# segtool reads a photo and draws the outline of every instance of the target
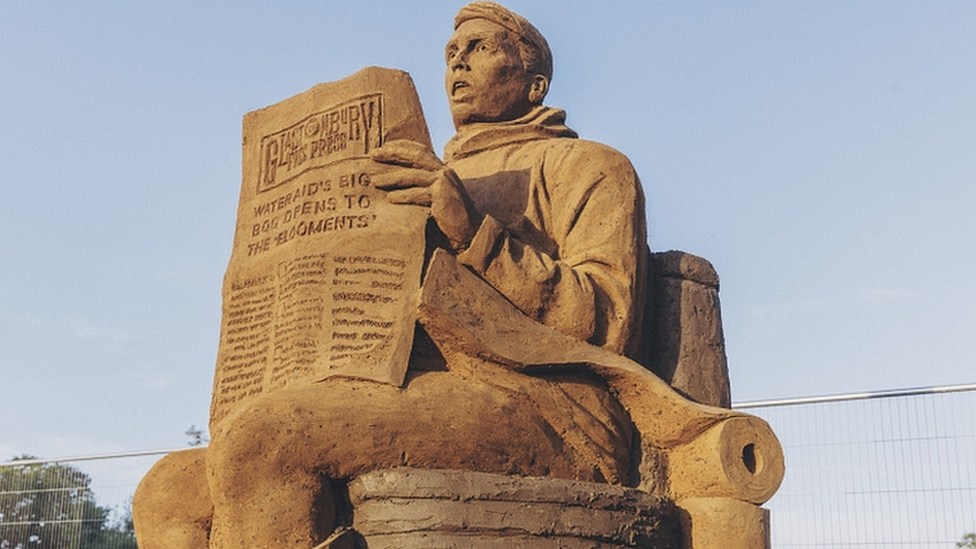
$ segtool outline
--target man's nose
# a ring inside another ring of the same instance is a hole
[[[449,65],[452,70],[470,70],[467,60],[467,56],[465,52],[458,52],[453,55],[449,61]]]

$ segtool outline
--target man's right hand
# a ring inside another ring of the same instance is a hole
[[[455,253],[466,249],[480,226],[482,216],[475,208],[462,182],[455,172],[444,164],[432,151],[420,144],[407,140],[395,140],[371,152],[371,160],[394,168],[371,175],[372,186],[387,191],[389,202],[396,204],[410,204],[430,207],[432,216],[440,229],[450,242]]]

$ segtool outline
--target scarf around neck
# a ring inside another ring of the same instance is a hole
[[[529,113],[513,121],[474,123],[463,126],[445,145],[444,158],[446,162],[461,159],[483,151],[514,143],[561,137],[570,138],[578,137],[577,133],[565,125],[566,113],[561,109],[551,108],[540,105],[532,109]]]

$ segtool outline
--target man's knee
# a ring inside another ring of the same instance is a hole
[[[228,477],[240,477],[247,478],[253,476],[253,469],[277,454],[270,439],[273,435],[272,425],[273,419],[261,414],[261,410],[250,407],[224,419],[224,420],[212,429],[206,467],[210,482],[215,488],[221,486]]]
[[[217,425],[213,427],[207,460],[207,468],[211,485],[218,489],[225,489],[229,486],[243,487],[251,480],[261,480],[276,475],[288,475],[290,471],[307,468],[302,450],[310,444],[307,440],[308,422],[297,402],[306,397],[302,391],[291,391],[286,390],[254,400],[237,412],[225,418]]]
[[[206,448],[170,453],[155,464],[140,483],[133,498],[133,518],[139,549],[206,549],[213,513],[213,507],[206,478]]]

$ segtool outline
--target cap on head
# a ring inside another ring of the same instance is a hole
[[[474,19],[485,19],[500,25],[518,37],[519,41],[519,48],[523,65],[529,72],[545,76],[547,80],[552,80],[553,64],[551,51],[547,42],[540,32],[528,20],[495,2],[485,1],[477,1],[466,5],[460,9],[455,18],[454,25],[455,30],[464,22]]]

